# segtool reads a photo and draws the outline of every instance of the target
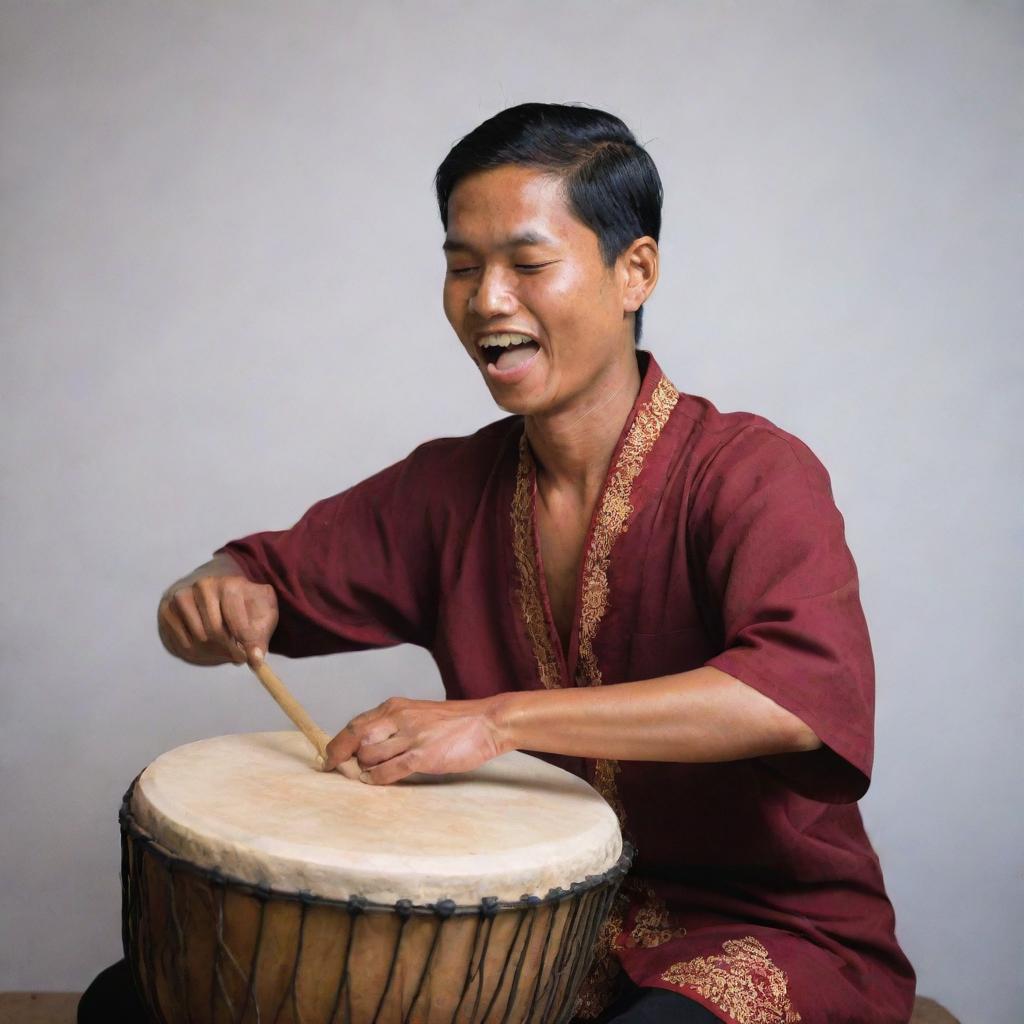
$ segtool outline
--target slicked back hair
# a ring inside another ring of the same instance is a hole
[[[663,194],[661,181],[654,162],[622,120],[606,111],[575,104],[525,103],[505,109],[483,122],[454,145],[435,173],[434,182],[442,224],[447,232],[449,199],[457,183],[472,173],[507,165],[518,165],[558,174],[563,178],[568,205],[574,216],[597,234],[604,265],[609,268],[634,239],[647,235],[659,240]],[[634,341],[639,346],[643,306],[635,311]]]

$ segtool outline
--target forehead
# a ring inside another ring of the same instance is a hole
[[[516,166],[504,166],[470,174],[458,183],[449,198],[447,234],[443,248],[450,250],[466,247],[481,248],[506,248],[520,245],[556,243],[573,245],[596,243],[596,235],[573,215],[568,207],[562,180],[550,172]]]

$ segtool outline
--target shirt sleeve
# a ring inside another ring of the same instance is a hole
[[[824,746],[815,751],[766,757],[761,760],[800,794],[826,803],[856,802],[868,788],[873,755],[874,665],[867,625],[860,602],[857,568],[845,541],[843,518],[834,502],[828,472],[809,448],[796,438],[771,426],[754,425],[741,430],[715,453],[700,481],[703,513],[696,517],[698,548],[702,551],[708,592],[720,612],[724,649],[706,663],[748,684],[797,716],[817,734]]]
[[[427,449],[423,444],[407,457],[344,491],[314,503],[291,528],[254,533],[228,542],[218,550],[238,561],[249,580],[272,585],[278,597],[279,622],[269,645],[269,651],[295,657],[387,647],[406,642],[429,648],[433,642],[437,604],[436,553],[430,511],[431,484],[437,485],[420,455]]]

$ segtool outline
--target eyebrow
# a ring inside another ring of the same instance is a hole
[[[510,249],[520,246],[554,244],[553,240],[540,232],[533,230],[526,230],[506,240],[499,248]],[[457,237],[448,236],[441,247],[444,252],[463,251],[471,248],[467,243]]]

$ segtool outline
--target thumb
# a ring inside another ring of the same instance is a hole
[[[263,662],[269,639],[277,623],[267,618],[262,622],[255,621],[250,605],[236,588],[225,588],[222,603],[224,617],[234,639],[235,644],[244,651],[246,661],[254,670]]]
[[[271,586],[258,586],[253,593],[247,594],[245,598],[246,626],[242,639],[250,664],[255,667],[262,663],[271,637],[276,629],[278,618],[277,596]]]

